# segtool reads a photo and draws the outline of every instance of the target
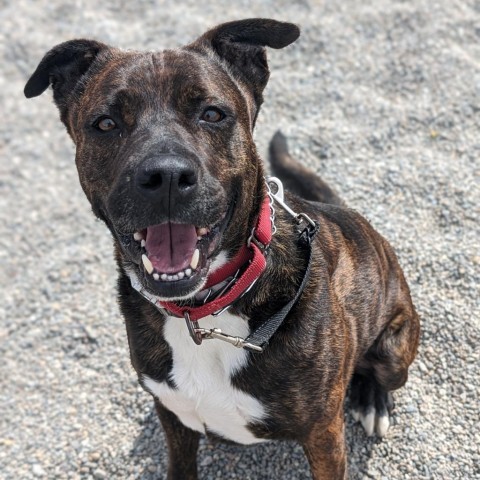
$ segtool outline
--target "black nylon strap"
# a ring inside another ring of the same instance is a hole
[[[293,299],[288,302],[288,303],[256,329],[245,339],[245,342],[262,348],[266,347],[269,341],[281,325],[289,313],[300,297],[308,281],[313,259],[313,253],[312,242],[319,229],[319,224],[315,222],[315,226],[309,225],[301,232],[299,239],[299,244],[308,249],[308,260],[306,269],[301,283]],[[245,345],[244,348],[255,353],[259,352]]]

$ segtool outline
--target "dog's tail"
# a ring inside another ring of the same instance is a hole
[[[281,179],[285,188],[294,193],[307,200],[337,205],[344,205],[344,203],[336,193],[319,177],[315,173],[304,166],[294,159],[289,152],[286,137],[279,131],[277,131],[270,142],[269,151],[269,158],[273,174]]]

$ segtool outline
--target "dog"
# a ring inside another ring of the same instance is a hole
[[[201,433],[242,444],[280,439],[295,440],[303,446],[314,479],[342,479],[348,477],[344,433],[344,401],[349,388],[354,418],[361,421],[368,435],[386,433],[393,402],[391,392],[403,386],[418,346],[419,322],[404,276],[392,248],[361,215],[346,207],[333,190],[289,154],[285,137],[278,132],[270,143],[270,162],[275,178],[267,178],[252,135],[269,75],[265,47],[280,49],[294,42],[301,34],[295,24],[256,18],[220,24],[183,48],[153,52],[123,51],[92,40],[71,40],[56,46],[46,54],[24,88],[28,98],[40,95],[51,85],[61,119],[76,146],[76,161],[80,182],[96,216],[106,223],[114,239],[121,313],[125,318],[132,363],[141,384],[152,396],[166,436],[169,454],[168,479],[197,479],[196,454]]]

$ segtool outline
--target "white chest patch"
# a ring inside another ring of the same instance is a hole
[[[220,340],[204,340],[200,346],[195,345],[189,335],[183,319],[168,317],[164,329],[165,338],[171,347],[173,354],[173,363],[171,378],[178,389],[171,389],[166,382],[157,382],[146,375],[143,376],[145,386],[161,401],[164,406],[176,414],[183,424],[194,430],[205,433],[205,428],[227,439],[243,444],[249,444],[264,441],[256,437],[245,427],[249,422],[260,421],[267,416],[263,405],[253,397],[235,388],[231,383],[231,378],[247,361],[247,352]],[[202,328],[218,328],[231,335],[245,337],[249,334],[248,323],[241,318],[225,312],[219,317],[206,317],[199,322]]]

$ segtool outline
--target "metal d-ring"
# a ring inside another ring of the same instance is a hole
[[[196,321],[192,321],[188,312],[184,312],[184,316],[187,326],[190,335],[195,344],[200,345],[202,344],[202,336],[200,332],[199,331],[198,322]]]

